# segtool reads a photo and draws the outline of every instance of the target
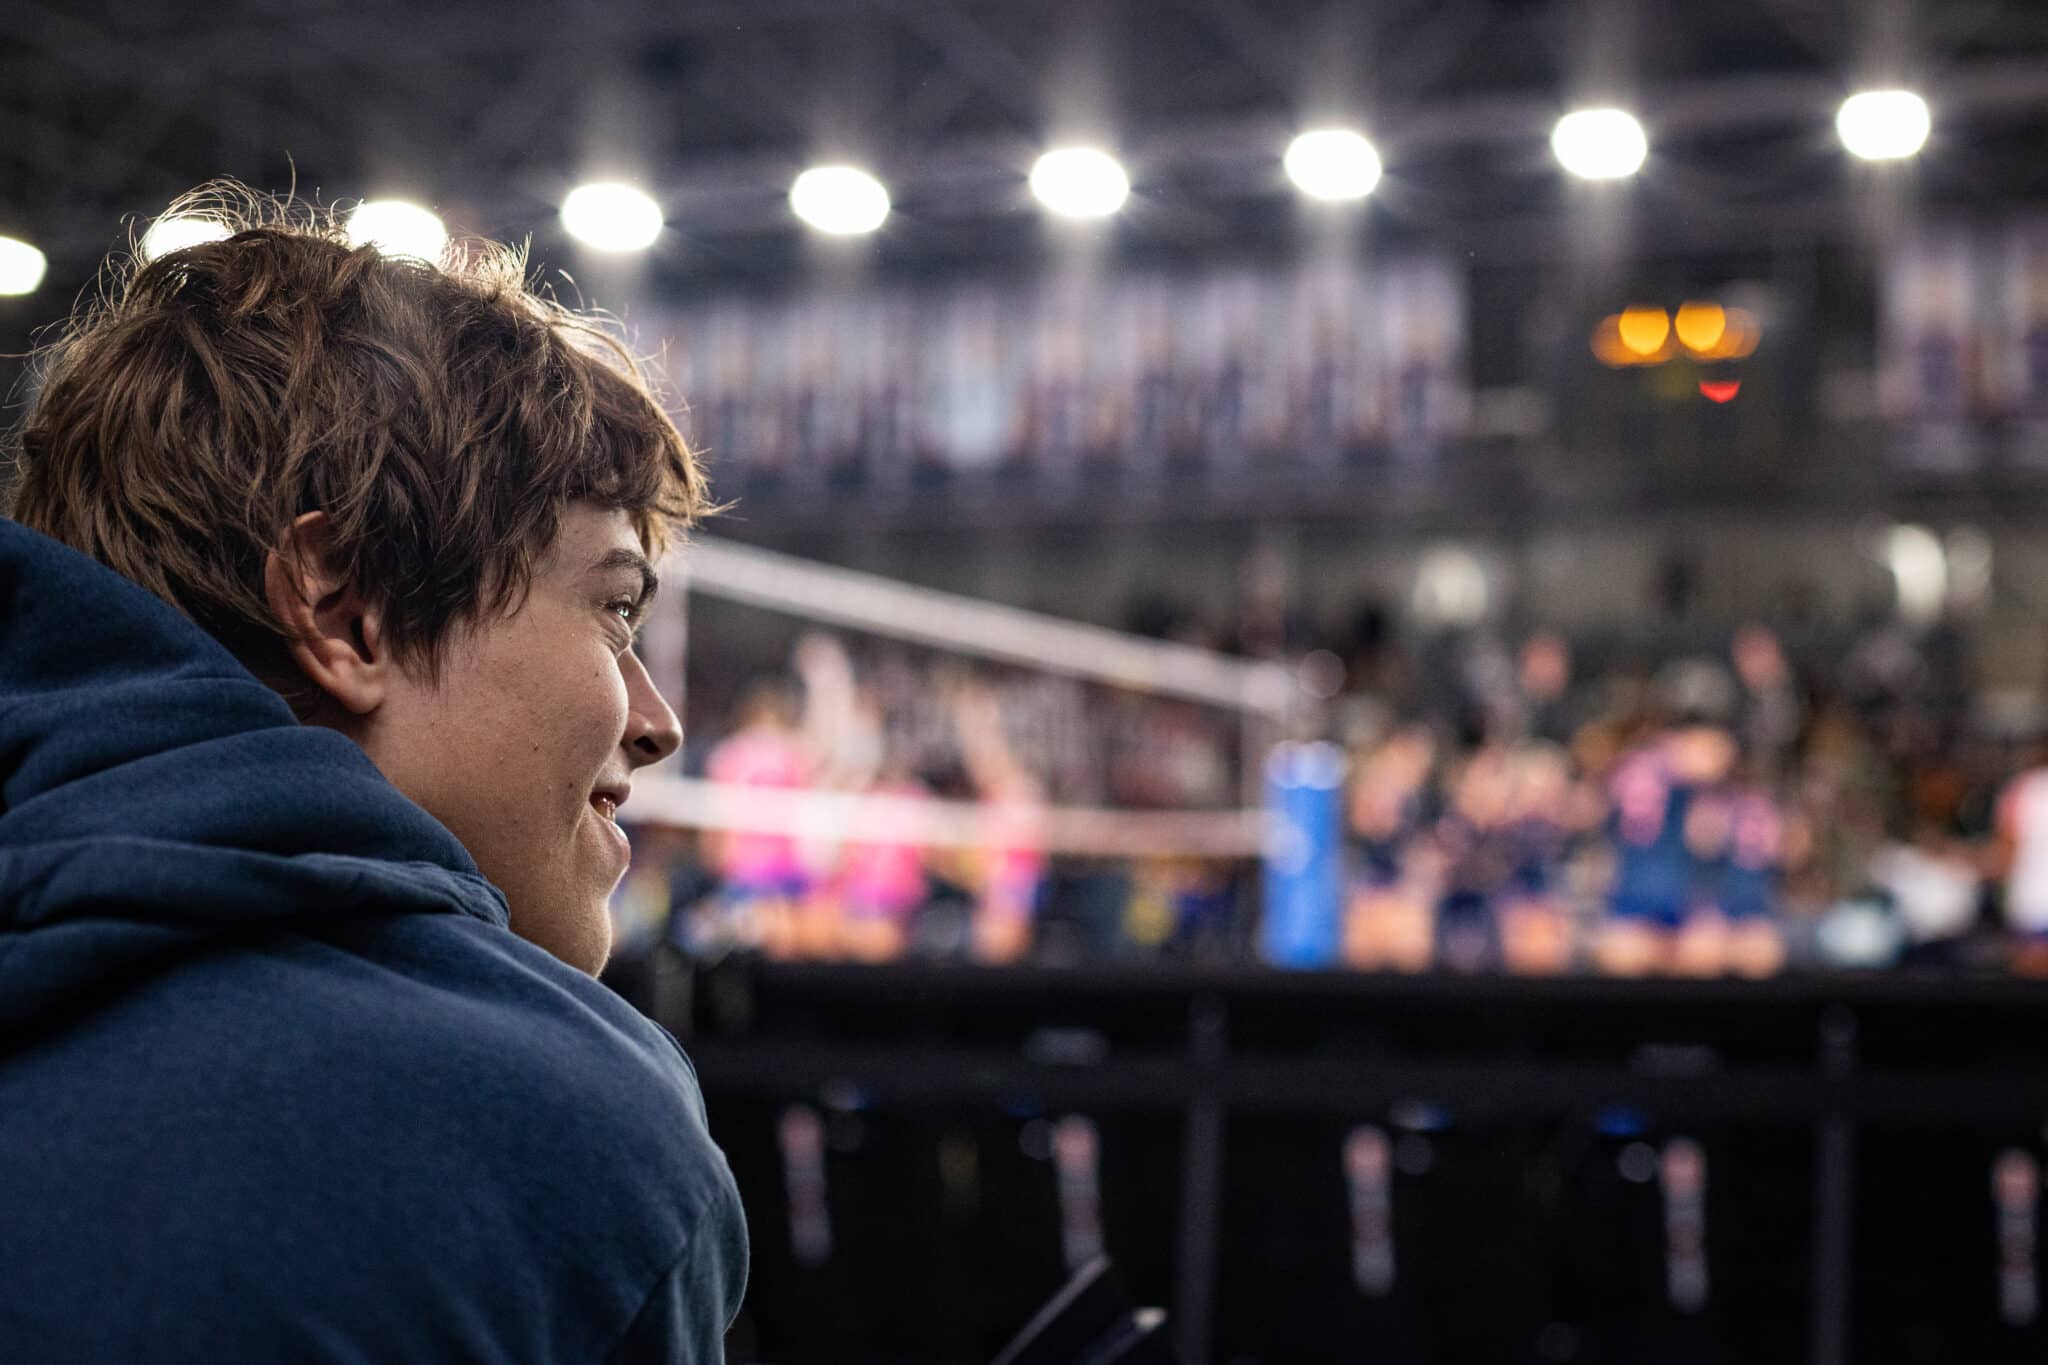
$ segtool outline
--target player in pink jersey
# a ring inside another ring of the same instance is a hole
[[[879,962],[900,957],[907,943],[910,919],[928,895],[924,847],[910,830],[879,833],[870,825],[862,833],[835,847],[812,849],[819,874],[799,916],[807,954]],[[882,706],[872,688],[858,681],[844,647],[833,637],[815,633],[800,641],[793,659],[806,687],[805,735],[818,762],[813,775],[818,788],[913,803],[928,800],[929,793],[887,744]],[[885,820],[884,826],[915,823],[907,814],[902,820]]]
[[[718,906],[737,939],[778,959],[799,955],[798,909],[810,886],[793,837],[788,834],[721,830],[706,835],[707,859],[722,881]],[[775,680],[756,684],[746,693],[736,713],[737,729],[710,752],[706,775],[714,782],[736,786],[798,791],[810,786],[810,765],[797,724],[799,706],[788,684]]]
[[[1037,901],[1047,862],[1044,840],[1045,799],[1042,785],[1016,756],[1004,733],[994,696],[985,688],[968,682],[954,693],[954,711],[964,765],[987,810],[988,838],[982,853],[972,939],[976,958],[991,962],[1015,962],[1029,949]]]
[[[845,955],[864,961],[889,961],[901,956],[907,943],[910,919],[928,896],[924,849],[917,843],[896,839],[853,841],[841,848],[836,875],[840,944]],[[907,801],[929,800],[927,788],[899,768],[882,773],[865,791],[872,795]]]

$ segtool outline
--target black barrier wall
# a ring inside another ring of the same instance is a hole
[[[2033,1233],[2048,1090],[2048,990],[2016,982],[1834,977],[1731,983],[1395,978],[1254,972],[724,966],[700,973],[671,958],[645,987],[644,1004],[686,1040],[749,1207],[756,1269],[734,1356],[768,1362],[987,1360],[1092,1245],[1116,1257],[1140,1300],[1168,1307],[1185,1361],[1898,1361],[2038,1359],[2044,1347]]]

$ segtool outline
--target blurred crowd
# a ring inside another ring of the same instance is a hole
[[[1368,622],[1342,642],[1290,640],[1305,700],[1284,738],[1333,742],[1345,755],[1340,963],[1361,969],[1765,976],[1788,968],[1916,965],[2048,975],[2048,749],[2031,718],[1988,719],[1955,636],[1877,620],[1856,632],[1790,643],[1765,625],[1658,645],[1570,640],[1556,631],[1475,629],[1407,643]],[[690,774],[731,787],[854,794],[989,814],[977,837],[927,845],[890,838],[886,818],[847,838],[738,829],[635,828],[636,864],[616,896],[619,952],[629,959],[665,939],[698,956],[754,950],[775,958],[886,960],[908,955],[999,962],[1183,955],[1222,961],[1257,957],[1257,862],[1189,847],[1177,856],[1129,860],[1065,855],[1047,844],[1047,807],[1211,811],[1251,802],[1238,717],[1027,671],[969,670],[932,656],[812,635],[798,643],[788,674],[759,679],[737,696],[728,726],[693,755]]]

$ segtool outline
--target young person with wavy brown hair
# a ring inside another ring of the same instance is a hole
[[[614,817],[635,771],[676,751],[681,733],[632,648],[662,555],[708,507],[704,476],[631,355],[599,325],[535,295],[516,252],[483,244],[432,265],[350,245],[330,215],[218,185],[172,207],[221,222],[226,238],[114,268],[113,284],[38,359],[38,389],[16,437],[10,521],[0,521],[0,1208],[0,1360],[714,1361],[745,1284],[746,1233],[730,1171],[708,1134],[694,1075],[675,1040],[593,981],[609,950],[607,902],[629,859]]]

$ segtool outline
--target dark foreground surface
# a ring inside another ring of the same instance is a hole
[[[1186,968],[1036,970],[725,965],[704,972],[671,958],[624,987],[686,1039],[749,1207],[756,1260],[734,1356],[775,1361],[986,1361],[1066,1276],[1066,1260],[1098,1243],[1116,1259],[1140,1301],[1168,1307],[1186,1361],[1899,1361],[2038,1359],[2048,1340],[2035,1306],[2034,1215],[2048,1088],[2048,988],[2010,980],[1820,975],[1754,983],[1398,978]]]

